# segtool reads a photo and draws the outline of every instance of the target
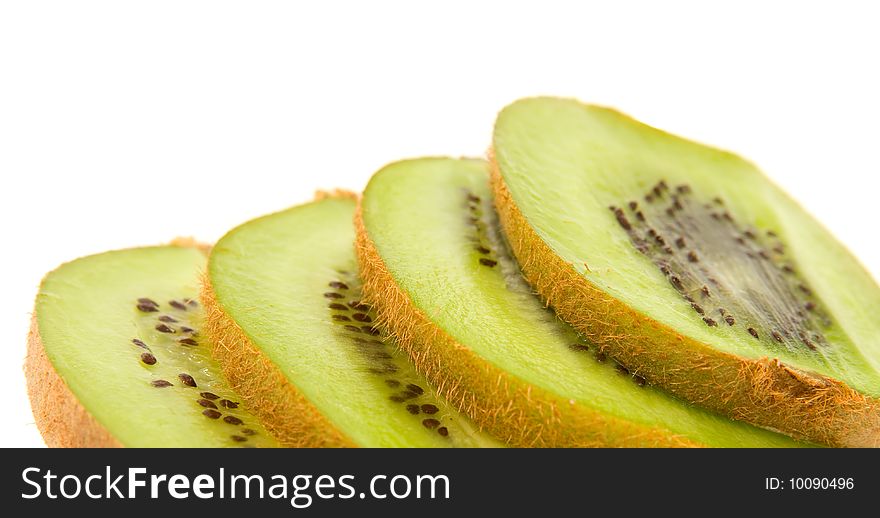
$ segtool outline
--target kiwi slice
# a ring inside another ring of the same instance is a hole
[[[529,282],[566,320],[626,366],[682,398],[737,418],[817,442],[849,446],[880,446],[880,318],[880,287],[835,238],[750,163],[736,156],[664,133],[612,110],[562,99],[536,98],[517,102],[501,111],[495,126],[493,183],[502,226]]]
[[[226,383],[210,353],[211,347],[201,333],[203,313],[196,299],[199,285],[198,276],[206,262],[205,251],[193,245],[178,245],[122,250],[83,258],[64,265],[47,275],[41,285],[33,316],[25,368],[30,399],[38,428],[49,446],[78,447],[191,447],[278,446]]]
[[[515,446],[704,446],[759,447],[799,445],[789,438],[695,408],[647,385],[639,370],[629,370],[608,357],[558,319],[531,291],[502,240],[492,205],[487,164],[480,160],[435,159],[410,160],[389,165],[374,176],[365,191],[357,221],[360,270],[367,300],[376,308],[380,320],[444,397],[465,411],[481,426]]]
[[[355,195],[339,194],[252,221],[231,231],[219,241],[211,253],[203,296],[208,314],[208,330],[216,345],[215,352],[234,387],[286,446],[455,447],[500,446],[441,399],[390,341],[383,339],[375,325],[375,313],[361,301],[361,286],[357,276],[352,219],[356,208]]]

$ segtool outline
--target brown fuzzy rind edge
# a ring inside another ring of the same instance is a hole
[[[33,314],[27,342],[27,353],[24,368],[29,399],[36,424],[47,446],[75,448],[123,447],[80,403],[57,372],[46,355],[40,335],[36,314]]]
[[[360,203],[355,218],[359,271],[363,284],[364,300],[377,311],[377,323],[394,337],[401,349],[408,354],[417,369],[437,390],[441,396],[455,406],[485,431],[516,447],[693,447],[701,445],[666,430],[641,425],[598,413],[523,382],[481,358],[442,330],[414,305],[409,297],[395,282],[366,231]]]
[[[28,395],[36,424],[47,446],[76,448],[123,447],[121,443],[114,437],[82,406],[58,373],[47,356],[41,339],[35,310],[32,316],[27,342],[27,351],[24,367]],[[177,237],[167,245],[188,248],[196,248],[207,255],[210,246],[189,237]]]
[[[495,203],[503,230],[527,280],[561,317],[593,341],[605,352],[649,381],[686,400],[739,420],[786,433],[796,438],[833,446],[860,447],[880,447],[880,401],[856,391],[839,381],[825,376],[792,368],[775,359],[765,358],[753,360],[718,351],[638,312],[599,289],[558,256],[537,234],[522,215],[505,184],[494,156],[490,153],[491,179]]]
[[[227,380],[251,412],[255,414],[279,442],[286,447],[354,447],[354,443],[341,432],[295,388],[277,366],[268,359],[250,340],[241,328],[225,311],[217,300],[208,274],[203,277],[201,300],[205,310],[205,331],[212,343],[212,355],[219,362]]]

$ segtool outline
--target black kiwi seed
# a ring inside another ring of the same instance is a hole
[[[406,388],[410,391],[418,395],[420,395],[424,393],[424,389],[421,387],[415,384],[410,383],[406,385]]]
[[[192,376],[186,373],[181,373],[177,376],[183,384],[190,387],[197,387],[197,383]]]
[[[490,259],[484,258],[480,258],[479,263],[482,265],[489,267],[493,267],[497,265],[497,261]]]
[[[362,326],[362,329],[367,333],[374,336],[378,336],[381,334],[379,330],[379,329],[376,328],[371,326]]]
[[[372,318],[366,314],[362,313],[355,313],[352,317],[354,320],[367,323],[372,322]]]
[[[748,329],[749,334],[751,334],[754,338],[758,339],[759,337],[758,333],[754,328],[750,327]]]
[[[406,390],[399,393],[400,397],[404,398],[404,400],[414,399],[415,398],[419,395],[409,390]]]
[[[158,309],[159,310],[157,306],[147,304],[139,303],[136,308],[142,312],[158,312]]]
[[[137,300],[138,304],[142,304],[150,306],[158,307],[158,303],[153,300],[149,298],[144,297],[142,298],[138,298]]]
[[[637,210],[638,206],[638,203],[635,201],[630,201],[628,204],[629,208],[633,211]]]
[[[203,407],[216,409],[217,408],[216,404],[209,400],[205,399],[200,399],[196,402]]]
[[[622,228],[628,231],[632,229],[632,227],[630,223],[626,217],[622,209],[614,207],[609,207],[614,213],[616,219]]]
[[[437,429],[438,434],[444,437],[445,437],[449,435],[449,432],[447,428],[445,427],[441,427]]]
[[[709,288],[705,285],[703,285],[701,289],[701,293],[706,297],[710,297],[711,296]]]
[[[602,363],[603,362],[607,359],[607,357],[605,353],[600,351],[595,354],[595,358],[598,362]]]
[[[234,416],[227,416],[222,420],[225,422],[232,425],[239,425],[243,423],[244,422],[240,419]]]
[[[704,315],[704,310],[699,304],[695,303],[691,303],[692,308],[698,313],[702,315],[703,313]]]
[[[589,347],[586,345],[577,343],[573,343],[568,346],[571,350],[578,352],[584,352],[589,351]]]
[[[222,416],[222,413],[216,410],[212,409],[206,409],[201,413],[205,416],[211,419],[217,419]]]
[[[678,237],[675,242],[677,248],[682,249],[686,246],[686,243],[683,237]]]
[[[220,406],[230,409],[233,409],[238,408],[239,404],[238,402],[234,402],[230,400],[226,399],[223,399],[219,401]]]
[[[421,410],[426,414],[432,415],[437,413],[440,409],[438,407],[432,404],[424,404],[422,405],[421,406]]]
[[[176,300],[171,300],[173,301],[169,301],[169,305],[170,305],[175,308],[181,310],[186,310],[187,308],[185,304]]]
[[[726,323],[730,326],[733,326],[735,323],[735,319],[734,317],[730,315],[726,315],[724,318]]]
[[[345,283],[337,281],[333,281],[328,284],[329,287],[336,289],[344,290],[348,290],[350,288]]]
[[[810,301],[809,301],[805,303],[804,308],[808,311],[812,311],[816,308],[816,304],[814,302]]]
[[[195,339],[191,338],[183,338],[177,341],[183,345],[192,346],[196,346],[199,344],[198,343]]]
[[[209,392],[201,392],[200,395],[203,398],[210,400],[214,400],[219,399],[219,396],[213,393]]]
[[[491,250],[483,246],[477,246],[476,245],[475,250],[482,254],[486,255],[491,253]]]
[[[137,346],[141,348],[149,350],[149,348],[146,343],[139,339],[135,338],[136,339],[132,339],[132,343]]]
[[[327,292],[323,294],[324,297],[330,299],[339,299],[343,298],[343,295],[336,292]]]
[[[418,405],[414,404],[407,404],[406,409],[410,414],[415,415],[419,414],[420,410]]]
[[[175,333],[174,329],[165,324],[159,324],[155,326],[156,330],[163,333]]]
[[[783,338],[781,334],[779,332],[775,331],[774,330],[771,334],[774,339],[778,342],[781,343],[783,342]]]
[[[236,442],[244,442],[248,440],[246,439],[248,438],[237,435],[230,435],[231,439]]]
[[[332,303],[327,306],[331,309],[338,310],[347,311],[348,307],[342,304],[338,303]]]
[[[393,374],[399,370],[395,364],[391,363],[384,363],[378,367],[371,367],[367,370],[375,374]]]
[[[156,357],[152,354],[148,352],[146,352],[141,354],[140,358],[143,363],[147,365],[153,365],[157,363],[157,361]]]
[[[345,315],[334,315],[332,316],[333,320],[350,322],[351,320],[352,319]]]
[[[251,436],[256,435],[257,432],[253,430],[248,428],[245,428],[241,430],[241,433],[244,435]]]
[[[715,327],[717,326],[717,322],[713,319],[709,317],[704,317],[703,320],[709,327]]]
[[[440,422],[438,420],[431,418],[427,418],[429,419],[424,419],[422,422],[423,426],[424,426],[429,429],[433,429],[439,426]]]
[[[395,388],[399,386],[400,382],[396,380],[392,379],[386,379],[385,381],[386,385],[390,387],[391,388]]]
[[[181,332],[186,333],[193,334],[191,335],[195,336],[198,334],[194,329],[186,326],[181,326],[180,329]]]
[[[687,257],[689,261],[690,262],[694,263],[699,262],[699,259],[695,251],[694,252],[693,250],[688,252]]]
[[[186,299],[185,301],[188,306],[193,307],[198,307],[198,303],[196,300],[192,299]]]
[[[151,382],[151,386],[158,388],[163,388],[171,386],[173,386],[173,384],[163,379],[158,379],[160,380],[155,380]]]
[[[168,315],[163,315],[158,317],[158,320],[162,322],[171,323],[176,323],[179,321],[178,320]]]

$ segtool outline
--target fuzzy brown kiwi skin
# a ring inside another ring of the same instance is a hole
[[[880,447],[880,401],[865,395],[830,377],[793,368],[776,359],[764,358],[753,360],[718,351],[638,312],[599,289],[556,254],[538,235],[522,215],[504,181],[492,152],[489,156],[494,201],[503,230],[527,280],[550,306],[566,321],[597,344],[601,350],[626,366],[638,370],[651,384],[662,387],[681,398],[725,415],[811,442],[841,447]]]
[[[218,361],[227,380],[251,412],[259,418],[265,428],[285,447],[355,447],[354,443],[331,424],[290,382],[284,375],[251,341],[240,327],[225,311],[217,299],[207,273],[203,278],[203,285],[200,298],[205,311],[205,332],[213,345],[212,355]]]
[[[108,432],[80,403],[57,372],[47,356],[40,336],[37,318],[35,313],[32,317],[27,343],[27,354],[24,367],[28,394],[36,424],[47,446],[52,447],[79,448],[116,448],[124,446]]]
[[[285,447],[356,447],[355,443],[337,428],[304,396],[290,382],[277,366],[267,358],[223,308],[216,295],[207,272],[202,279],[201,301],[205,311],[205,332],[213,346],[212,355],[218,361],[227,380],[252,413],[258,417],[264,426]],[[316,191],[314,201],[330,198],[358,199],[357,194],[344,190]]]
[[[28,395],[36,425],[48,447],[78,448],[119,448],[124,446],[98,422],[80,403],[47,357],[40,334],[36,310],[32,316],[27,342],[27,351],[24,368]],[[169,246],[195,248],[207,255],[211,247],[188,237],[180,237],[170,241]]]
[[[514,447],[698,447],[702,445],[667,430],[639,425],[595,412],[526,383],[483,360],[440,328],[415,306],[407,294],[395,283],[364,226],[362,206],[359,202],[355,218],[357,254],[364,299],[377,313],[376,324],[393,336],[403,351],[408,354],[417,370],[436,388],[441,396],[470,418],[484,430]]]

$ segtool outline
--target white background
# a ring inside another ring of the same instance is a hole
[[[241,221],[309,199],[316,188],[362,188],[372,172],[390,160],[427,154],[482,155],[488,146],[495,113],[521,95],[556,94],[614,106],[653,125],[741,153],[755,161],[841,238],[876,276],[880,275],[878,122],[880,118],[880,31],[870,2],[730,2],[726,7],[707,2],[454,2],[314,2],[200,2],[4,2],[0,10],[0,220],[3,241],[0,307],[0,380],[3,446],[42,445],[26,400],[21,366],[32,301],[42,275],[65,260],[110,249],[163,242],[182,234],[210,242]]]

